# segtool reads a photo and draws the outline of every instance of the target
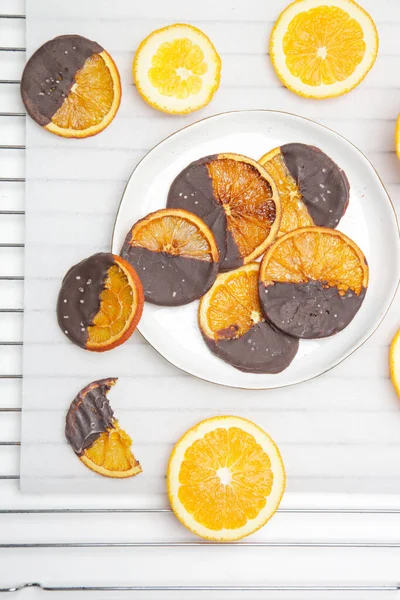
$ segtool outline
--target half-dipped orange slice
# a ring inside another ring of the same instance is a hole
[[[220,270],[227,271],[248,263],[260,256],[273,241],[278,231],[281,218],[281,207],[278,193],[274,180],[260,164],[249,158],[236,154],[219,154],[202,158],[188,165],[174,180],[169,191],[167,206],[173,208],[180,208],[193,212],[205,221],[213,232],[221,255],[221,263]]]
[[[266,317],[275,327],[288,334],[298,338],[318,338],[330,336],[344,329],[351,321],[360,308],[366,294],[368,283],[368,268],[366,260],[362,252],[352,240],[339,231],[324,228],[310,227],[297,230],[280,237],[267,251],[261,264],[259,289],[260,303]]]
[[[82,462],[90,469],[101,475],[113,478],[129,478],[142,472],[142,468],[131,452],[132,440],[126,432],[120,428],[119,424],[115,417],[107,396],[108,392],[118,379],[112,378],[92,382],[80,391],[71,404],[66,417],[65,434],[70,445]]]
[[[162,209],[148,215],[134,224],[127,236],[120,253],[137,270],[142,282],[146,301],[159,305],[172,306],[184,305],[202,296],[212,285],[217,275],[219,263],[219,253],[215,239],[209,227],[196,215],[185,210],[169,209]]]
[[[144,301],[143,289],[139,278],[132,266],[119,256],[108,253],[97,253],[75,265],[67,273],[62,283],[57,302],[57,317],[60,328],[69,339],[79,346],[88,350],[100,352],[111,349],[125,342],[133,332],[139,321],[142,313]]]
[[[274,149],[263,156],[259,161],[273,178],[279,191],[282,209],[282,218],[278,235],[282,235],[296,229],[315,225],[325,227],[335,228],[344,214],[348,205],[350,188],[348,180],[343,170],[326,154],[316,147],[300,143],[290,143]]]
[[[24,70],[21,83],[21,95],[28,114],[40,125],[49,131],[63,137],[76,138],[83,138],[97,134],[110,124],[119,107],[121,98],[121,87],[119,74],[113,59],[99,44],[79,35],[63,35],[48,41],[35,52],[29,60]]]
[[[261,310],[258,293],[259,263],[251,263],[233,271],[222,273],[218,276],[212,288],[202,298],[199,306],[198,317],[199,326],[206,344],[212,352],[241,371],[256,373],[277,373],[282,371],[290,364],[297,352],[299,343],[297,339],[275,330],[265,319]]]

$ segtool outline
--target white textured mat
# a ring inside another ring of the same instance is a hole
[[[136,334],[123,346],[102,355],[86,352],[72,345],[58,329],[55,311],[56,298],[63,275],[69,267],[95,251],[109,250],[115,214],[126,182],[137,161],[162,138],[189,123],[218,112],[248,108],[268,108],[294,112],[317,120],[341,132],[365,152],[379,171],[395,203],[399,194],[400,172],[392,146],[394,123],[400,104],[399,69],[394,69],[390,57],[399,39],[396,27],[386,27],[377,63],[365,82],[349,95],[335,100],[315,102],[298,98],[280,85],[266,55],[269,30],[286,0],[268,3],[263,0],[204,0],[200,4],[174,0],[163,4],[154,0],[141,3],[130,0],[70,0],[67,4],[45,0],[27,0],[27,56],[49,38],[66,33],[79,33],[99,42],[113,55],[121,73],[123,92],[121,108],[111,126],[98,136],[84,140],[64,140],[50,134],[28,119],[27,132],[26,240],[24,362],[21,486],[24,492],[112,492],[129,494],[132,507],[166,506],[164,473],[172,444],[188,428],[201,419],[214,414],[232,413],[245,416],[264,426],[280,445],[288,472],[288,492],[400,492],[400,417],[398,402],[388,379],[387,358],[388,343],[400,322],[398,302],[372,339],[339,367],[318,379],[295,387],[267,392],[232,390],[197,381],[173,368]],[[177,21],[189,22],[202,28],[213,40],[224,62],[221,88],[208,108],[187,117],[169,117],[153,110],[139,98],[131,79],[131,64],[135,47],[152,29]],[[142,464],[145,473],[126,481],[109,480],[93,474],[80,463],[66,443],[63,432],[66,409],[78,391],[91,380],[116,375],[120,380],[110,393],[111,404],[122,426],[133,436],[135,454]],[[377,18],[386,19],[373,0],[364,0],[363,5]],[[383,105],[381,87],[389,87]]]

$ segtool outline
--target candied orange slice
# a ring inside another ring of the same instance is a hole
[[[330,0],[328,4],[323,0],[304,0],[292,2],[281,14],[274,25],[270,40],[270,54],[273,65],[278,76],[286,87],[300,95],[312,98],[328,98],[347,93],[362,81],[375,62],[378,50],[378,34],[375,24],[369,14],[353,0]]]
[[[277,235],[279,236],[299,228],[313,226],[314,223],[304,203],[298,186],[289,172],[286,166],[279,148],[276,148],[263,156],[260,160],[260,162],[274,180],[278,189],[282,208],[282,217],[280,227]]]
[[[132,438],[120,427],[108,400],[107,395],[111,387],[115,385],[117,379],[109,378],[92,382],[80,391],[71,404],[66,417],[65,432],[66,438],[75,453],[88,468],[101,475],[113,478],[125,478],[134,476],[142,472],[142,468],[131,452]]]
[[[282,208],[282,218],[278,236],[300,228],[316,225],[323,227],[336,228],[348,206],[350,185],[345,173],[330,157],[317,147],[299,143],[288,143],[272,150],[260,158],[260,162],[273,178],[279,191]]]
[[[173,256],[179,256],[211,262],[218,260],[218,251],[211,232],[205,224],[194,215],[182,210],[163,209],[150,214],[135,225],[131,232],[131,246],[142,247],[155,252],[163,252]]]
[[[202,108],[209,103],[219,86],[221,67],[221,60],[215,48],[208,37],[199,29],[187,24],[174,24],[154,31],[142,41],[136,52],[132,69],[134,81],[137,89],[145,101],[158,110],[171,114],[186,114]]]
[[[167,473],[168,493],[172,509],[177,517],[191,532],[209,540],[224,541],[238,540],[258,530],[272,517],[279,505],[285,489],[285,473],[283,463],[278,448],[271,438],[257,425],[243,418],[231,416],[218,416],[203,421],[186,433],[177,443],[171,455]]]
[[[50,123],[46,125],[46,129],[62,137],[81,138],[92,136],[100,132],[110,124],[119,108],[121,97],[121,87],[119,74],[116,66],[111,56],[105,50],[99,54],[94,54],[87,59],[83,67],[75,74],[75,82],[61,106],[53,116]]]
[[[279,228],[281,217],[281,205],[278,192],[274,181],[263,167],[255,161],[242,155],[228,153],[204,157],[188,165],[175,179],[170,188],[167,207],[189,210],[203,219],[212,230],[217,241],[221,257],[221,272],[233,269],[250,262],[262,254],[275,237]]]
[[[186,304],[202,296],[211,286],[218,272],[219,260],[219,252],[212,232],[202,220],[188,211],[176,209],[163,209],[148,215],[136,223],[129,232],[120,254],[136,268],[143,285],[146,300],[159,305],[174,306]]]
[[[86,345],[87,349],[98,351],[109,350],[123,343],[131,336],[139,321],[142,313],[144,301],[143,289],[139,277],[130,264],[119,256],[114,255],[115,264],[108,269],[108,273],[104,285],[104,289],[100,295],[100,309],[93,318],[92,323],[88,328],[88,339]]]
[[[198,312],[198,322],[205,342],[210,350],[219,357],[243,372],[258,373],[277,373],[287,368],[297,353],[298,347],[298,341],[291,337],[275,331],[265,319],[260,305],[258,288],[259,268],[259,263],[251,263],[233,271],[219,274],[213,286],[201,299]]]
[[[202,332],[208,337],[215,340],[222,339],[237,339],[249,331],[252,326],[264,320],[259,302],[258,287],[259,263],[252,263],[235,270],[219,275],[215,283],[211,289],[201,300],[198,313],[199,325]]]
[[[281,237],[266,252],[260,267],[260,302],[266,316],[271,323],[281,330],[296,337],[324,337],[336,333],[348,325],[359,309],[364,299],[368,283],[368,268],[366,260],[362,252],[352,240],[339,231],[325,228],[311,227],[296,230]]]
[[[119,256],[108,253],[96,253],[73,266],[64,277],[58,297],[57,306],[57,316],[59,325],[64,334],[74,343],[84,349],[100,352],[111,349],[125,342],[132,334],[141,318],[144,302],[144,294],[140,279],[132,266]]]
[[[368,282],[368,268],[365,257],[354,241],[338,231],[322,228],[304,228],[290,233],[276,241],[267,252],[263,259],[260,270],[260,280],[285,283],[307,283],[310,279],[320,281],[330,287],[336,287],[342,296],[351,288],[358,296],[363,288],[367,288]]]

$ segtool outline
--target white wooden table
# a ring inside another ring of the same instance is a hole
[[[400,597],[396,590],[400,577],[400,497],[367,497],[327,498],[322,511],[300,509],[312,506],[311,498],[296,501],[296,508],[286,504],[269,525],[270,541],[265,545],[210,547],[201,544],[191,545],[192,537],[175,540],[175,521],[169,511],[148,513],[130,511],[128,498],[125,509],[113,510],[121,505],[121,498],[22,496],[18,490],[20,418],[24,213],[24,108],[19,97],[18,81],[25,61],[24,19],[0,19],[0,48],[19,48],[15,51],[0,51],[0,80],[9,82],[0,85],[0,308],[0,375],[7,375],[0,379],[0,588],[6,589],[36,581],[55,590],[44,592],[36,588],[14,593],[26,597],[59,597],[57,589],[75,587],[145,587],[142,591],[74,591],[63,595],[74,597],[125,598],[241,598],[383,598]],[[389,191],[395,204],[399,202],[400,169],[392,147],[395,118],[400,110],[400,5],[397,0],[364,0],[363,4],[378,22],[381,37],[380,60],[386,68],[372,71],[364,87],[357,90],[359,101],[344,115],[341,102],[322,101],[317,110],[304,102],[300,113],[330,125],[364,150],[389,182]],[[257,84],[250,72],[245,80],[226,82],[235,87],[237,105],[228,108],[246,108],[246,87]],[[0,0],[0,14],[24,15],[24,0]],[[257,27],[257,15],[248,14],[247,27]],[[270,107],[290,110],[290,106],[278,106],[272,90]],[[276,0],[277,11],[287,0]],[[167,3],[161,9],[165,17]],[[302,585],[315,590],[301,590]]]

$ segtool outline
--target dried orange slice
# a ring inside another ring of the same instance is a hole
[[[174,448],[170,458],[167,475],[168,491],[171,506],[176,516],[191,532],[209,540],[224,541],[238,540],[260,529],[275,513],[281,501],[285,487],[285,471],[281,456],[276,445],[267,433],[251,421],[236,416],[219,416],[202,421],[183,435]]]
[[[155,304],[169,306],[176,306],[189,303],[203,295],[212,285],[218,272],[219,260],[219,253],[213,234],[206,224],[194,214],[184,210],[162,209],[148,215],[133,225],[126,238],[120,254],[136,268],[144,288],[145,300]]]
[[[229,153],[204,157],[188,165],[173,181],[168,196],[167,206],[171,208],[182,208],[198,215],[212,230],[218,245],[221,257],[221,270],[226,271],[250,262],[262,254],[275,237],[279,228],[281,216],[281,206],[277,189],[274,180],[259,163],[241,155]]]
[[[268,152],[259,161],[275,181],[279,192],[282,208],[282,218],[278,235],[282,235],[299,228],[316,225],[335,228],[344,214],[348,205],[350,186],[344,171],[327,155],[318,148],[309,145],[298,143],[289,143]]]
[[[143,290],[139,277],[131,265],[120,257],[109,253],[97,253],[75,265],[67,273],[62,283],[57,302],[57,317],[60,328],[71,341],[79,346],[88,350],[100,352],[111,349],[123,343],[131,336],[139,321],[143,310],[144,298]]]
[[[63,137],[72,138],[83,138],[97,134],[110,124],[119,107],[121,98],[121,87],[119,73],[111,56],[97,43],[78,35],[63,35],[55,38],[47,42],[34,53],[26,65],[21,82],[21,94],[28,113],[39,124],[49,131]]]
[[[270,39],[270,56],[277,75],[285,86],[301,96],[318,99],[335,97],[349,92],[362,81],[375,62],[378,50],[378,33],[374,22],[370,16],[362,7],[352,0],[296,0],[281,13],[275,24]]]
[[[128,434],[120,428],[118,422],[115,418],[108,399],[107,394],[111,387],[116,384],[117,379],[109,378],[92,382],[82,389],[71,404],[66,417],[65,434],[68,442],[81,461],[90,469],[101,475],[113,478],[125,478],[134,476],[142,472],[142,468],[131,452],[132,441]]]
[[[241,371],[256,373],[278,373],[285,369],[292,361],[298,350],[298,340],[273,329],[263,316],[259,300],[258,289],[259,263],[251,263],[232,271],[219,275],[211,289],[203,297],[200,302],[198,314],[199,326],[206,344],[212,352]]]
[[[136,52],[132,68],[134,81],[139,92],[145,101],[158,110],[171,114],[186,114],[202,108],[209,103],[219,86],[221,67],[221,60],[215,48],[208,37],[200,30],[188,24],[175,24],[154,31],[142,41]]]
[[[368,267],[364,255],[355,243],[341,232],[330,229],[311,227],[296,230],[281,237],[268,249],[261,264],[259,290],[261,306],[267,318],[274,326],[288,334],[300,338],[317,338],[329,336],[342,330],[351,322],[364,300],[368,284]]]
[[[389,355],[390,376],[393,384],[395,388],[397,394],[400,398],[400,330],[398,330],[391,343]]]

